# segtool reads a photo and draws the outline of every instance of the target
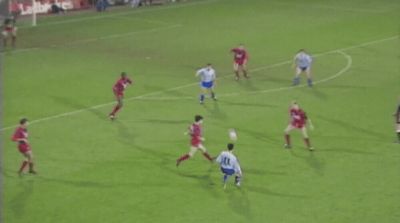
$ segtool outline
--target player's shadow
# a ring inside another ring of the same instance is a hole
[[[263,169],[257,169],[247,168],[243,170],[246,174],[252,175],[271,175],[284,176],[289,175],[285,172],[279,171],[274,171]]]
[[[323,150],[317,152],[321,153],[319,152],[328,153],[344,153],[360,155],[377,155],[377,153],[364,151],[360,150],[350,149],[346,147],[347,148],[326,148]]]
[[[201,188],[205,190],[210,193],[214,197],[218,197],[221,195],[218,191],[216,186],[220,184],[215,184],[214,177],[213,179],[212,174],[215,170],[211,164],[209,168],[204,174],[199,175],[180,171],[179,168],[174,167],[176,168],[175,169],[171,171],[182,177],[193,179],[197,181]],[[222,184],[221,187],[222,189]]]
[[[209,100],[205,102],[206,103],[202,105],[206,111],[212,115],[212,117],[221,120],[226,120],[227,118],[227,114],[223,111],[220,109],[219,102],[217,101],[213,101]]]
[[[290,154],[294,156],[295,157],[302,159],[319,175],[322,176],[324,175],[325,164],[319,160],[316,154],[315,153],[319,151],[304,151],[308,154],[303,156],[298,154],[297,153],[294,149],[290,149]]]
[[[248,222],[252,222],[253,220],[253,215],[251,209],[251,203],[247,193],[245,189],[240,188],[236,188],[236,186],[234,185],[227,185],[227,189],[224,191],[226,194],[229,200],[229,205],[232,210],[233,211],[237,214],[243,216],[246,220]]]
[[[238,81],[237,82],[239,86],[247,91],[256,91],[261,90],[255,86],[254,87],[253,80],[251,78],[247,79],[246,78],[242,78]]]
[[[253,192],[267,196],[271,196],[284,197],[291,198],[304,199],[308,198],[308,197],[304,195],[300,195],[287,193],[276,192],[272,191],[267,188],[263,187],[250,185],[246,185],[247,190]]]
[[[352,122],[343,121],[336,119],[330,118],[326,116],[318,115],[315,116],[322,120],[323,120],[330,123],[342,127],[340,128],[344,128],[347,130],[351,130],[354,132],[360,132],[381,140],[386,138],[386,135],[379,132],[376,132],[369,129],[365,129],[357,126],[355,125],[349,124]]]
[[[125,144],[133,145],[131,144],[134,143],[135,136],[131,131],[131,130],[124,122],[117,119],[113,121],[112,120],[112,124],[116,125],[118,129],[118,135],[121,140],[118,140],[121,142]]]
[[[29,178],[31,179],[20,179],[19,183],[19,187],[13,189],[18,189],[22,190],[22,191],[12,198],[7,204],[12,211],[14,212],[14,216],[18,218],[25,215],[25,209],[27,202],[32,194],[34,190],[34,185],[35,183],[33,178]],[[20,177],[23,178],[23,177],[24,176]]]
[[[78,110],[83,110],[88,111],[95,115],[101,119],[104,120],[106,116],[107,115],[101,112],[97,109],[91,108],[86,105],[81,104],[76,101],[65,97],[57,96],[52,96],[53,100],[60,104],[62,104],[68,107]]]
[[[75,187],[88,188],[101,188],[105,189],[114,187],[114,186],[110,184],[97,182],[93,181],[81,180],[73,180],[59,179],[45,176],[39,175],[38,175],[35,177],[44,181],[62,184],[63,185],[67,185]]]
[[[321,100],[327,100],[328,98],[327,93],[326,95],[323,91],[319,90],[319,88],[315,86],[311,87],[305,87],[310,91],[305,91],[305,92],[310,94]]]

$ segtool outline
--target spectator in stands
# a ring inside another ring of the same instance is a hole
[[[131,7],[134,8],[139,7],[140,4],[140,0],[131,0]]]
[[[51,13],[57,14],[61,13],[65,14],[65,10],[62,6],[58,6],[54,1],[51,6]]]
[[[142,0],[141,3],[142,6],[151,5],[152,5],[152,0]]]
[[[101,12],[106,10],[106,9],[108,5],[107,1],[105,0],[98,0],[96,3],[96,7],[97,11]]]

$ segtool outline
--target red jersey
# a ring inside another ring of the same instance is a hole
[[[25,153],[29,151],[30,151],[30,147],[27,140],[28,140],[28,133],[26,128],[18,127],[15,131],[12,137],[12,140],[18,142],[18,148],[21,153]]]
[[[196,147],[201,144],[202,133],[202,129],[200,124],[194,123],[189,127],[189,133],[191,137],[191,145]]]
[[[26,143],[26,142],[28,138],[28,133],[26,128],[18,127],[15,131],[12,137],[12,140],[15,141],[16,141],[23,144]],[[25,139],[25,141],[21,140],[19,139]]]
[[[297,128],[301,128],[305,126],[307,119],[306,113],[301,109],[297,109],[291,108],[289,112],[290,114],[291,121],[291,125]]]
[[[124,91],[126,87],[130,84],[132,84],[132,82],[129,78],[125,77],[126,78],[121,77],[114,85],[113,88],[114,92],[118,92],[120,93]]]
[[[230,51],[233,53],[234,53],[234,59],[235,63],[240,64],[238,65],[243,65],[246,60],[248,59],[248,55],[246,50],[237,48],[235,48]]]

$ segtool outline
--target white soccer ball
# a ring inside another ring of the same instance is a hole
[[[235,141],[237,141],[238,137],[237,138],[237,134],[235,130],[236,129],[229,129],[228,131],[230,140]]]

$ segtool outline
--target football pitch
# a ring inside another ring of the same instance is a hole
[[[17,49],[3,52],[3,118],[1,129],[2,156],[2,192],[1,219],[6,223],[32,222],[37,223],[109,223],[113,222],[214,223],[396,223],[400,222],[400,144],[396,143],[393,114],[400,100],[399,52],[399,21],[400,2],[396,0],[367,1],[363,0],[319,1],[315,0],[199,0],[137,9],[121,8],[103,13],[83,12],[76,15],[39,17],[38,27],[31,28],[28,21],[19,22]],[[235,150],[243,170],[242,186],[236,188],[232,178],[224,191],[218,165],[209,162],[199,153],[176,168],[175,160],[189,151],[189,138],[183,134],[197,113],[204,116],[204,145],[212,156],[219,155],[229,141],[227,129],[236,128],[238,135]],[[292,133],[292,150],[283,149],[283,132],[288,122],[288,106],[293,99],[297,101],[312,120],[315,129],[309,133],[315,152],[307,151],[299,131]],[[22,158],[10,138],[21,117],[29,118],[29,137],[39,175],[17,175]],[[306,48],[314,57],[312,70],[315,84],[312,88],[307,87],[304,75],[300,86],[292,87],[293,71],[291,65],[293,57],[300,48]],[[204,105],[199,104],[198,97],[200,90],[194,71],[210,62],[217,71],[216,102],[207,97]],[[252,79],[234,80],[230,49],[241,43],[245,45],[250,55],[248,66]],[[115,104],[112,88],[121,71],[126,71],[135,83],[125,91],[124,106],[114,122],[107,117]]]

